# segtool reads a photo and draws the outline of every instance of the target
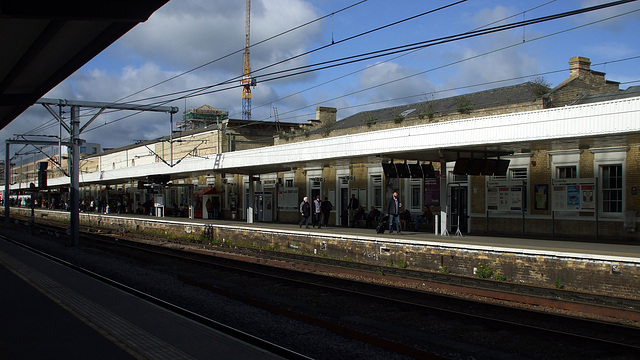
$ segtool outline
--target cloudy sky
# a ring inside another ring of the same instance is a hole
[[[568,59],[576,55],[591,58],[593,70],[607,72],[607,79],[621,82],[621,88],[640,85],[640,52],[637,37],[640,32],[640,1],[583,14],[471,38],[359,61],[362,55],[459,34],[478,29],[529,20],[607,3],[612,0],[541,0],[519,1],[506,0],[430,1],[400,0],[251,0],[251,67],[258,84],[252,91],[252,120],[273,122],[276,107],[281,122],[303,122],[314,117],[316,106],[337,107],[339,120],[360,111],[428,100],[524,82],[541,76],[554,87],[568,77]],[[140,24],[51,91],[45,97],[107,102],[129,102],[178,106],[181,112],[173,117],[176,122],[182,112],[206,104],[229,112],[232,118],[242,118],[242,93],[238,79],[242,75],[245,26],[245,0],[171,0],[144,23]],[[137,114],[121,111],[103,113],[80,137],[110,148],[167,135],[171,128],[169,115],[155,113]],[[57,134],[58,130],[51,117],[41,106],[33,106],[1,131],[0,141],[18,134]]]

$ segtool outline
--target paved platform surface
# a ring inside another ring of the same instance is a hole
[[[437,235],[432,231],[404,231],[401,235],[388,233],[388,229],[384,234],[376,234],[376,230],[359,227],[353,228],[338,226],[333,226],[318,228],[301,228],[296,224],[268,222],[259,222],[249,223],[241,221],[200,219],[192,219],[173,217],[158,217],[139,215],[124,215],[110,214],[100,216],[136,218],[147,221],[161,221],[182,223],[207,224],[239,228],[244,227],[264,230],[323,235],[338,237],[342,236],[374,241],[407,242],[468,249],[472,248],[491,249],[500,251],[567,256],[615,261],[616,260],[636,262],[640,263],[640,241],[608,239],[603,236],[596,240],[595,238],[581,239],[559,237],[552,239],[545,239],[518,237],[465,235],[461,236],[450,235],[446,236]]]
[[[219,220],[197,218],[193,219],[169,216],[165,217],[131,214],[115,214],[81,213],[90,217],[103,218],[111,218],[115,223],[120,218],[133,218],[145,221],[152,221],[188,224],[226,226],[234,228],[249,228],[288,233],[304,233],[323,236],[344,237],[375,241],[406,242],[437,246],[467,249],[480,249],[546,255],[553,255],[612,261],[620,261],[640,263],[640,240],[632,240],[609,238],[604,234],[587,238],[574,238],[560,237],[543,239],[531,237],[523,237],[466,235],[460,236],[451,235],[447,236],[436,235],[433,231],[404,231],[402,235],[395,234],[391,235],[386,230],[384,234],[376,234],[375,229],[369,229],[360,227],[352,228],[333,225],[321,228],[301,229],[298,224],[271,222],[258,222],[250,223],[240,220]],[[56,211],[37,209],[36,212],[61,212]]]
[[[0,239],[0,282],[1,286],[0,309],[0,359],[221,359],[282,359],[277,356],[168,311],[24,249],[16,245]]]

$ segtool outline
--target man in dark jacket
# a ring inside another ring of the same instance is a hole
[[[356,194],[352,194],[348,204],[349,218],[349,225],[353,227],[353,219],[356,212],[359,206],[359,202],[355,195]]]
[[[329,219],[330,213],[333,207],[333,204],[329,201],[327,197],[325,197],[323,202],[322,203],[322,215],[324,226],[327,227]]]
[[[302,202],[301,203],[299,208],[301,215],[302,218],[299,224],[301,229],[303,224],[306,224],[306,228],[309,229],[310,218],[311,214],[311,207],[308,201],[308,197],[304,197]]]
[[[402,234],[400,226],[400,221],[399,216],[402,205],[399,201],[397,192],[394,192],[391,199],[388,203],[387,210],[387,214],[389,217],[389,234],[393,234],[393,223],[396,223],[397,233]]]

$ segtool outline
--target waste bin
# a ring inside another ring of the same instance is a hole
[[[628,210],[624,212],[624,229],[629,232],[635,232],[635,231],[636,210]]]

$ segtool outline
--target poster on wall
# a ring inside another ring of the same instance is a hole
[[[509,188],[509,209],[507,210],[514,211],[522,211],[524,206],[523,195],[523,186],[514,186]]]
[[[589,210],[594,210],[595,208],[594,191],[594,186],[590,185],[582,185],[581,188],[582,209]]]
[[[299,204],[298,193],[298,187],[290,187],[288,188],[282,188],[278,193],[278,203],[281,208],[292,208],[297,209]]]
[[[570,185],[568,186],[567,187],[567,208],[570,209],[574,209],[579,210],[580,208],[580,189],[579,185]]]
[[[487,190],[487,209],[497,211],[509,211],[511,207],[510,188],[506,186],[496,186],[494,187],[489,187]]]
[[[524,208],[524,184],[521,182],[488,182],[486,190],[486,211],[522,211]]]
[[[431,178],[424,178],[424,205],[432,207],[433,206],[437,207],[440,206],[440,171],[435,171],[435,177]]]
[[[566,186],[553,186],[552,206],[554,211],[568,211],[567,204],[567,193]]]
[[[535,209],[538,210],[548,210],[548,192],[549,188],[547,184],[537,184],[539,185],[535,185]]]
[[[487,189],[486,204],[488,210],[498,210],[499,205],[498,207],[499,202],[498,197],[498,188],[496,187],[488,187]]]
[[[552,188],[552,211],[593,211],[595,208],[595,179],[560,179],[554,180],[554,184]]]

